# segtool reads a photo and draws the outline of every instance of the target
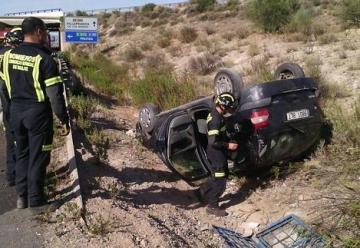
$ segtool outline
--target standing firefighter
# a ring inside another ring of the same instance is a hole
[[[44,195],[44,183],[46,175],[46,168],[50,161],[50,153],[52,148],[53,130],[53,110],[63,126],[64,130],[63,134],[66,135],[69,129],[68,120],[63,93],[63,84],[56,63],[51,56],[47,54],[43,47],[47,37],[47,33],[45,25],[41,19],[33,17],[24,18],[22,25],[22,30],[24,34],[24,43],[18,47],[8,51],[4,55],[2,66],[3,74],[11,102],[10,112],[11,124],[14,130],[16,142],[17,159],[16,166],[16,187],[18,196],[17,203],[17,208],[25,208],[29,206],[35,214],[48,210],[53,210],[53,205],[48,205]]]
[[[207,154],[211,167],[212,176],[206,183],[202,185],[199,191],[201,198],[208,203],[207,210],[208,213],[218,216],[226,216],[227,212],[219,207],[219,203],[218,202],[220,197],[224,192],[226,188],[226,180],[228,172],[227,155],[228,151],[236,151],[239,145],[234,141],[229,141],[229,140],[226,134],[226,121],[225,116],[231,115],[231,113],[235,110],[237,101],[231,93],[223,93],[215,98],[215,105],[207,119],[208,129],[208,139]]]
[[[13,131],[10,124],[10,101],[8,93],[3,78],[1,78],[0,87],[0,95],[3,112],[3,121],[5,130],[6,140],[6,176],[7,182],[9,186],[15,186],[15,170],[16,160],[15,143],[15,139]],[[20,45],[23,41],[24,37],[21,28],[15,28],[6,34],[4,41],[4,48],[0,49],[0,64],[1,64],[5,52]]]

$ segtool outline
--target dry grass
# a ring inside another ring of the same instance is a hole
[[[189,67],[192,72],[202,75],[206,75],[214,71],[222,65],[222,63],[220,57],[213,55],[209,53],[204,53],[206,54],[198,55],[200,56],[190,58],[189,63]]]
[[[251,43],[248,49],[248,54],[252,57],[256,56],[256,55],[260,54],[260,49],[256,43]]]
[[[196,29],[191,27],[185,26],[181,28],[178,35],[179,40],[184,43],[190,43],[196,40],[198,36],[198,33]]]

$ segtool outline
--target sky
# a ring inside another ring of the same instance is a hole
[[[60,8],[64,11],[83,10],[101,9],[108,8],[115,8],[136,6],[140,6],[150,2],[155,4],[170,3],[182,2],[185,0],[0,0],[0,15],[3,15],[7,13],[11,13],[23,11],[28,11],[46,9]]]

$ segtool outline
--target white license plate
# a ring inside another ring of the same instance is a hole
[[[288,121],[293,120],[306,118],[310,116],[310,113],[308,109],[303,109],[301,110],[289,112],[287,114],[287,119]]]

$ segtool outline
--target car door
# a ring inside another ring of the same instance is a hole
[[[200,185],[209,175],[209,171],[206,166],[207,161],[205,156],[204,148],[199,143],[197,138],[198,136],[197,130],[194,122],[191,118],[188,113],[183,113],[172,118],[169,125],[167,139],[167,148],[166,155],[170,168],[182,177],[187,182],[192,185]]]

